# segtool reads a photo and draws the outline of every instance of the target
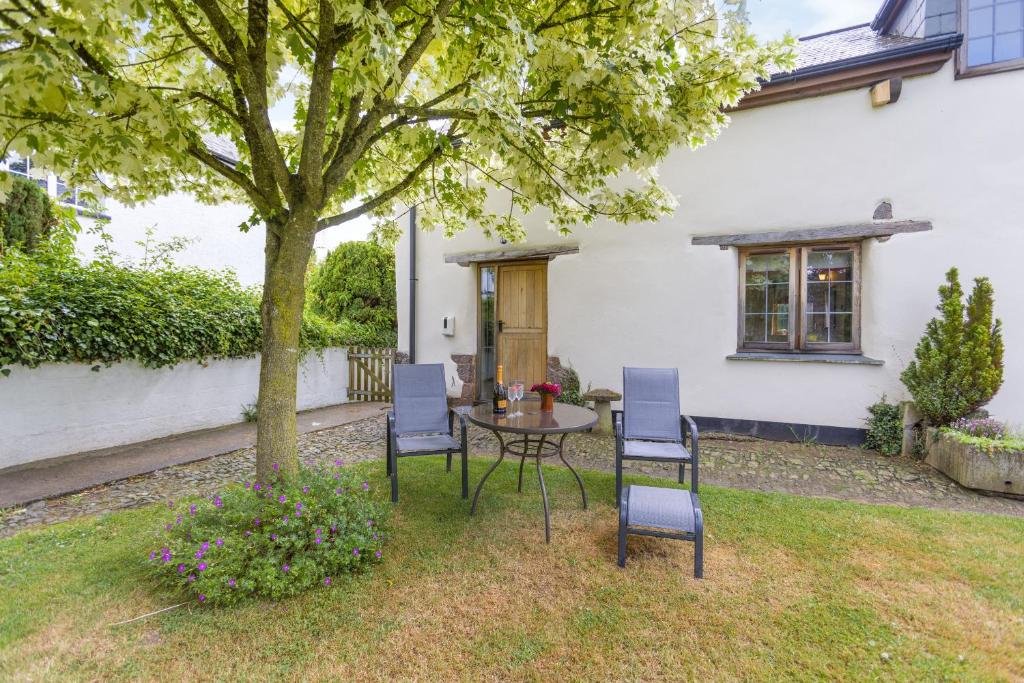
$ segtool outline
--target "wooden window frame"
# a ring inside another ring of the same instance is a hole
[[[794,258],[794,247],[786,246],[764,247],[744,248],[739,250],[739,290],[738,329],[738,350],[743,351],[780,352],[791,352],[797,350],[796,326],[793,314],[798,310],[798,287],[793,286],[799,277],[798,266],[798,258]],[[788,332],[788,340],[784,342],[745,342],[746,304],[746,261],[749,256],[757,255],[780,254],[789,253],[789,310],[790,322]]]
[[[963,44],[956,50],[955,59],[955,79],[968,78],[1016,70],[1024,69],[1024,58],[989,63],[972,67],[967,65],[968,41],[968,13],[967,0],[959,0],[957,4],[958,16],[958,32],[963,35]]]
[[[824,242],[811,244],[788,244],[742,248],[738,249],[739,280],[737,338],[737,352],[825,354],[861,354],[861,244],[857,242]],[[810,252],[848,249],[852,255],[852,285],[853,289],[851,342],[806,342],[807,263]],[[790,313],[789,336],[787,342],[745,342],[746,300],[746,259],[752,255],[785,253],[789,253],[790,269],[790,287],[789,306]]]

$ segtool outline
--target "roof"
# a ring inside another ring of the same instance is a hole
[[[800,38],[795,68],[791,71],[774,73],[771,79],[773,83],[826,74],[912,55],[936,52],[948,52],[958,47],[962,39],[962,34],[945,34],[923,38],[887,34],[873,30],[867,23]]]
[[[884,0],[870,25],[872,29],[879,31],[883,31],[888,28],[892,20],[907,1],[905,0]]]
[[[924,39],[878,33],[872,30],[867,23],[800,38],[795,70],[832,63],[843,60],[881,53],[897,48],[921,42]]]
[[[211,153],[226,163],[233,166],[240,160],[236,146],[228,137],[211,134],[205,134],[202,138],[204,144]]]

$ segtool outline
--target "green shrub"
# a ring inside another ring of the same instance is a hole
[[[14,247],[26,252],[34,251],[40,244],[44,242],[57,223],[57,216],[49,196],[33,181],[22,177],[14,176],[13,184],[0,206],[0,254],[8,247]]]
[[[103,259],[84,265],[71,257],[46,250],[31,257],[11,251],[0,262],[0,372],[8,375],[12,364],[34,367],[44,362],[72,362],[106,364],[131,359],[149,367],[169,366],[186,360],[203,361],[209,358],[250,357],[261,351],[260,291],[241,287],[232,274],[198,269],[165,267],[155,270],[118,265]],[[377,338],[359,326],[337,324],[308,313],[303,320],[300,345],[306,350],[374,342]]]
[[[901,411],[898,405],[888,403],[883,395],[881,401],[868,407],[869,417],[866,422],[867,426],[867,433],[865,441],[865,447],[888,455],[897,455],[901,453],[902,449],[903,427]]]
[[[301,469],[297,475],[270,485],[253,484],[237,485],[198,503],[168,503],[173,517],[166,523],[149,555],[150,565],[164,582],[193,594],[198,601],[213,604],[231,604],[253,597],[280,599],[321,586],[330,586],[335,579],[381,559],[389,506],[370,495],[368,484],[337,463],[330,469]]]
[[[970,414],[991,400],[1003,382],[1003,345],[1000,320],[993,318],[994,291],[987,278],[976,278],[974,289],[965,306],[957,269],[952,267],[946,277],[947,283],[939,288],[941,317],[929,321],[925,334],[915,349],[915,358],[903,372],[901,378],[913,397],[918,410],[932,426],[944,426]]]
[[[558,400],[562,403],[579,406],[583,406],[585,402],[582,398],[581,382],[578,373],[571,366],[561,368],[555,380],[562,385],[562,393]]]
[[[395,258],[393,249],[368,241],[343,243],[330,252],[323,263],[318,266],[310,276],[308,291],[309,307],[316,313],[336,322],[346,322],[362,326],[372,335],[388,340],[387,346],[395,345],[397,325]]]

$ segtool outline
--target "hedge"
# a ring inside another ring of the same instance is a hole
[[[243,288],[232,274],[191,268],[164,267],[153,271],[100,260],[85,265],[70,257],[30,257],[12,252],[0,260],[0,373],[7,375],[14,364],[35,367],[44,362],[95,363],[94,369],[119,361],[134,360],[147,367],[165,367],[185,361],[203,361],[210,358],[251,357],[261,350],[261,331],[258,290]],[[352,322],[334,323],[308,312],[302,324],[301,347],[307,351],[352,344],[375,345],[381,342],[371,328]]]

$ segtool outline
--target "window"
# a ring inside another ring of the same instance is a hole
[[[827,352],[859,352],[859,245],[832,245],[761,248],[740,251],[740,295],[739,346],[740,350]]]
[[[478,400],[490,400],[493,390],[496,372],[496,313],[495,309],[496,295],[496,268],[490,264],[479,267],[478,332]]]
[[[982,73],[1024,67],[1024,0],[964,0],[962,10],[963,31],[965,35],[960,62],[962,73]]]

